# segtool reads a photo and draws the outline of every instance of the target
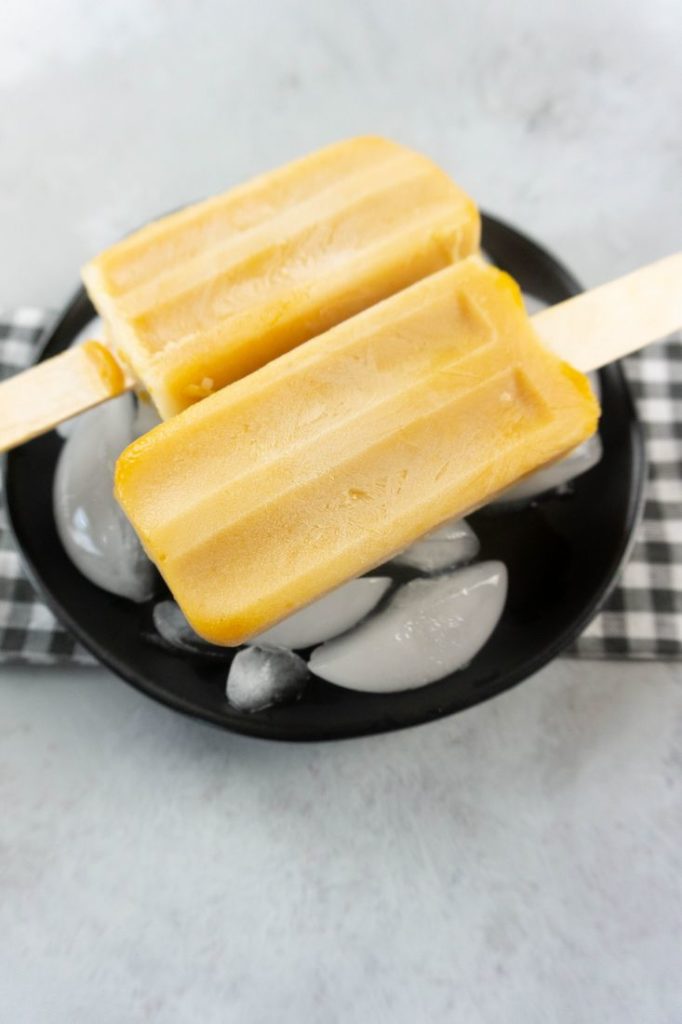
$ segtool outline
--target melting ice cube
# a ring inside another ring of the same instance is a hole
[[[563,458],[546,467],[535,472],[513,485],[498,496],[492,504],[509,504],[529,500],[565,484],[597,465],[602,457],[602,445],[598,435],[594,435]]]
[[[157,603],[154,607],[152,617],[156,630],[166,643],[184,652],[224,660],[231,653],[229,648],[222,648],[205,640],[194,631],[180,608],[174,601],[167,600]]]
[[[151,401],[147,399],[138,398],[136,412],[133,427],[135,437],[139,437],[161,423],[161,419],[155,407]]]
[[[390,577],[364,577],[350,581],[262,633],[251,642],[255,645],[265,644],[294,649],[305,648],[339,635],[357,624],[377,605],[391,584]]]
[[[120,453],[135,437],[134,425],[135,403],[131,395],[125,394],[83,415],[74,426],[61,452],[54,483],[54,512],[57,529],[65,550],[80,572],[92,582],[110,592],[137,601],[146,600],[153,592],[155,574],[151,563],[147,558],[133,529],[113,496],[113,474],[115,461]]]
[[[305,660],[288,650],[264,647],[250,647],[238,652],[233,659],[227,679],[226,694],[229,702],[233,707],[245,712],[254,712],[273,705],[292,702],[298,699],[303,692],[309,675]]]
[[[326,643],[313,652],[309,664],[311,671],[328,681],[351,689],[370,692],[387,692],[411,689],[433,682],[468,664],[488,639],[500,617],[507,592],[507,572],[502,562],[488,560],[432,579],[416,579],[401,587],[383,610],[343,636]]]
[[[480,542],[465,520],[453,520],[420,539],[392,560],[393,564],[412,567],[427,573],[435,572],[472,561],[476,556],[480,548]]]

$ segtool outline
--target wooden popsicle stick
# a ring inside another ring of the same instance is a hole
[[[544,310],[532,317],[533,325],[549,348],[562,358],[584,372],[606,365],[682,327],[682,252],[645,267],[619,279]],[[0,453],[51,429],[66,420],[132,388],[133,381],[105,346],[98,342],[89,341],[0,383]]]
[[[682,327],[682,253],[678,253],[642,268],[632,273],[539,312],[532,317],[532,323],[543,340],[552,351],[583,372],[597,369],[640,349]]]
[[[0,383],[0,452],[8,450],[49,430],[66,420],[130,389],[134,383],[106,347],[98,341],[87,341]]]

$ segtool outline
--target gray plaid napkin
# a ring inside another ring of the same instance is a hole
[[[682,335],[677,334],[624,361],[624,367],[644,430],[648,465],[648,478],[644,513],[630,559],[614,592],[569,653],[587,657],[619,657],[649,659],[674,659],[682,657]]]
[[[95,660],[56,619],[38,597],[23,571],[18,553],[9,534],[0,478],[0,663],[57,664],[94,664]],[[0,314],[0,381],[32,363],[38,339],[54,317],[40,309],[21,308],[10,313]]]
[[[644,516],[630,560],[609,600],[568,654],[579,657],[608,658],[674,659],[682,657],[682,337],[676,336],[647,349],[644,354],[625,360],[625,368],[646,433],[649,468],[648,493]],[[9,536],[0,491],[0,662],[92,664],[94,660],[63,628],[36,595],[23,572],[18,555]],[[52,317],[40,310],[23,308],[0,317],[0,380],[27,366],[32,360],[38,338]]]

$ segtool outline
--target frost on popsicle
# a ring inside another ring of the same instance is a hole
[[[254,645],[271,645],[294,649],[300,649],[312,646],[345,632],[354,626],[369,614],[383,597],[391,584],[391,579],[384,577],[364,577],[348,582],[257,636],[250,642]]]
[[[93,583],[114,594],[136,601],[145,601],[154,590],[155,570],[145,554],[135,532],[113,496],[112,484],[114,463],[119,454],[134,438],[135,403],[131,395],[123,395],[81,416],[71,431],[61,451],[54,484],[54,510],[56,526],[66,553],[81,573]]]
[[[496,560],[480,563],[431,579],[416,579],[401,587],[383,610],[344,636],[326,643],[314,651],[309,662],[311,671],[322,678],[347,688],[370,692],[389,692],[416,688],[435,681],[468,664],[489,638],[503,611],[507,588],[507,573],[504,565]]]
[[[248,647],[238,652],[232,661],[226,684],[226,693],[229,703],[238,710],[245,712],[255,712],[274,705],[293,702],[301,697],[309,676],[305,661],[291,651],[267,647]]]
[[[396,565],[410,567],[426,573],[436,572],[472,561],[480,549],[480,542],[465,520],[453,520],[418,540],[391,561]]]

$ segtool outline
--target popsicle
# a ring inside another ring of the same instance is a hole
[[[121,363],[116,381],[84,372],[80,356],[73,350],[0,384],[0,451],[6,450],[135,385],[147,391],[165,419],[361,310],[478,249],[481,223],[475,203],[427,158],[389,140],[365,136],[337,143],[220,195],[158,220],[101,253],[84,268],[83,277],[92,301],[105,322],[107,339]],[[46,400],[29,407],[24,399],[34,382]]]
[[[599,410],[586,377],[553,354],[539,340],[525,312],[518,286],[506,275],[473,257],[432,275],[337,326],[152,430],[127,448],[116,465],[115,491],[118,499],[195,631],[217,644],[237,645],[346,581],[387,560],[428,531],[481,504],[519,478],[571,450],[595,431]]]
[[[94,305],[105,320],[114,350],[145,386],[164,419],[361,310],[478,249],[481,222],[474,202],[426,157],[380,137],[360,137],[335,144],[230,191],[159,220],[104,251],[83,269],[83,278]]]

